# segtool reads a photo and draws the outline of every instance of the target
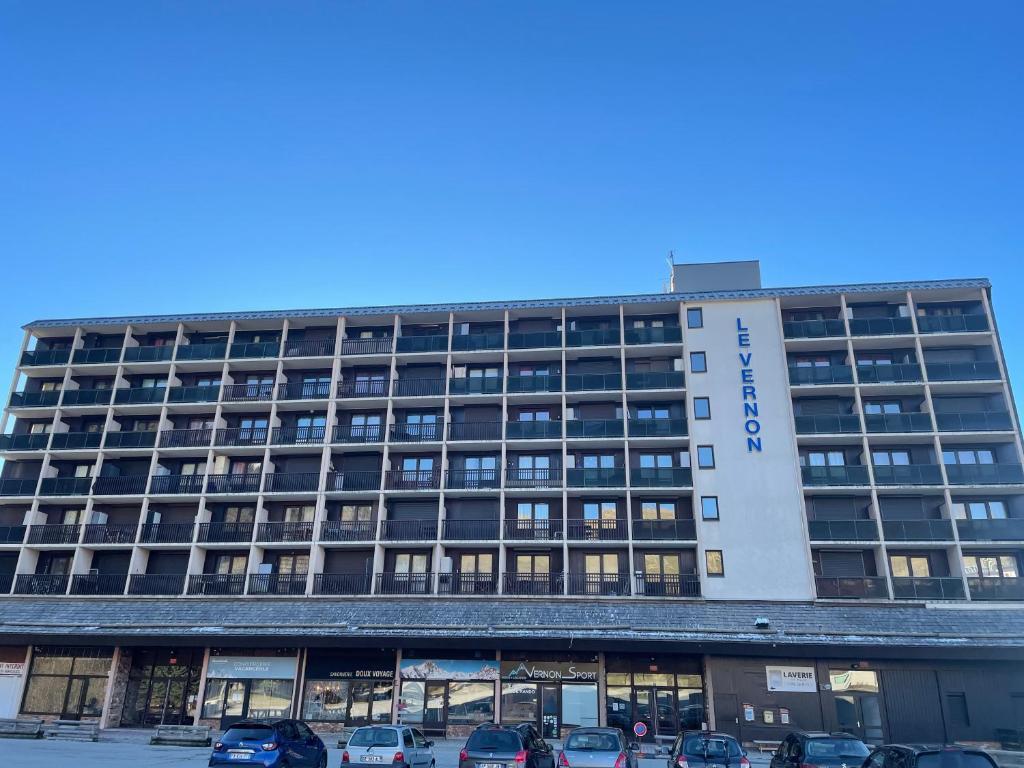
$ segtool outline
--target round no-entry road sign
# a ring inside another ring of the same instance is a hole
[[[636,722],[633,727],[633,731],[636,736],[642,738],[647,734],[648,730],[647,725],[643,722]]]

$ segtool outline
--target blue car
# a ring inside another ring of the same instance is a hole
[[[304,722],[296,720],[279,720],[271,721],[245,720],[232,725],[213,746],[209,766],[237,765],[260,766],[264,768],[326,768],[328,760],[326,746]]]

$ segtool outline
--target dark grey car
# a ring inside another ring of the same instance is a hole
[[[750,768],[750,763],[737,739],[728,734],[706,731],[688,731],[678,735],[670,750],[666,768]]]
[[[602,727],[586,727],[575,729],[569,733],[558,759],[559,768],[638,768],[638,760],[639,744],[629,744],[621,729]]]
[[[473,731],[459,755],[459,768],[554,768],[555,761],[553,749],[542,739],[522,730],[498,726],[482,726]]]

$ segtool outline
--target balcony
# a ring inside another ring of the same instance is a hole
[[[0,544],[21,544],[24,540],[27,526],[23,525],[0,525]]]
[[[568,595],[604,596],[618,597],[631,595],[630,580],[628,574],[600,574],[570,573],[566,575]]]
[[[628,522],[624,519],[569,519],[567,523],[567,539],[577,541],[622,541],[628,538]]]
[[[987,318],[984,314],[968,314],[964,315],[918,315],[917,320],[918,333],[951,333],[974,332],[984,332],[989,330]]]
[[[143,525],[139,542],[145,544],[168,544],[191,543],[193,538],[194,524],[190,522],[186,523],[148,523]]]
[[[504,348],[504,332],[491,332],[485,333],[457,334],[453,336],[451,347],[453,352],[458,351],[499,350]]]
[[[15,574],[0,574],[0,595],[6,595],[11,593],[14,584]]]
[[[877,485],[942,485],[943,481],[940,466],[936,464],[919,464],[915,465],[873,465],[874,480]]]
[[[876,520],[871,519],[853,519],[849,520],[808,520],[809,537],[811,541],[875,541],[879,539]]]
[[[239,383],[237,384],[227,384],[223,386],[225,402],[267,402],[273,399],[274,383]],[[174,399],[172,394],[172,403]]]
[[[333,438],[334,443],[360,444],[365,443],[380,443],[383,439],[383,428],[380,424],[362,425],[350,425],[339,425],[334,427]]]
[[[395,442],[419,443],[428,442],[442,442],[444,431],[444,421],[439,419],[435,422],[429,423],[411,423],[391,424],[390,429],[390,441]]]
[[[885,599],[889,597],[885,579],[877,577],[832,577],[816,576],[815,580],[818,599],[848,598]]]
[[[370,595],[371,583],[371,576],[366,573],[319,573],[314,575],[313,595]]]
[[[34,524],[29,526],[27,544],[77,544],[80,532],[80,526],[73,524],[68,525],[58,524]]]
[[[174,348],[173,344],[166,344],[157,346],[142,346],[126,347],[124,351],[124,362],[159,362],[168,361],[172,359]]]
[[[968,577],[967,582],[971,597],[975,600],[1024,600],[1024,578],[1019,577],[1005,578],[977,577]]]
[[[505,519],[504,524],[504,536],[506,540],[527,541],[562,541],[562,523],[561,519],[548,520],[544,519],[517,519]]]
[[[658,437],[682,437],[688,435],[686,418],[668,419],[644,419],[630,418],[629,423],[629,434],[631,438]]]
[[[624,335],[625,343],[630,345],[674,344],[682,342],[682,332],[679,326],[664,326],[663,327],[641,328],[627,328]]]
[[[515,350],[524,349],[534,349],[557,348],[562,347],[562,333],[558,331],[550,331],[548,332],[512,332],[508,334],[508,347]]]
[[[235,596],[244,594],[246,579],[246,574],[196,574],[189,576],[188,585],[188,595],[225,596]]]
[[[578,347],[601,346],[619,345],[620,341],[620,335],[619,331],[616,327],[615,329],[602,329],[580,330],[576,331],[570,330],[566,332],[566,347]]]
[[[253,539],[254,523],[250,522],[209,522],[198,524],[198,542],[203,543],[248,543]]]
[[[329,492],[334,491],[380,491],[381,474],[379,470],[372,471],[341,471],[329,473],[326,490]]]
[[[1005,519],[961,519],[956,521],[959,537],[963,541],[1024,541],[1024,518],[1007,518]]]
[[[429,594],[433,593],[433,574],[428,572],[424,573],[406,573],[385,572],[376,574],[376,593],[386,595],[398,595]]]
[[[625,468],[578,468],[567,470],[567,483],[568,487],[589,488],[626,487]]]
[[[182,344],[177,347],[175,359],[179,361],[216,360],[225,358],[227,350],[227,342],[218,342],[216,343]]]
[[[334,338],[324,339],[286,341],[284,348],[284,357],[333,357],[336,343]]]
[[[401,336],[397,338],[396,352],[401,353],[448,352],[448,335],[433,335],[431,336]]]
[[[810,385],[826,385],[853,384],[853,372],[851,367],[846,365],[806,366],[797,366],[789,365],[788,370],[790,384],[795,386]]]
[[[277,385],[277,398],[283,400],[301,400],[330,399],[332,389],[330,381],[297,381]]]
[[[674,597],[697,598],[701,597],[701,588],[700,579],[697,574],[651,574],[637,573],[635,577],[635,595],[653,597]]]
[[[166,596],[181,595],[184,591],[186,574],[133,574],[129,577],[128,588],[128,594],[136,596]]]
[[[207,494],[255,494],[259,492],[261,476],[259,473],[228,473],[226,474],[216,474],[208,475]]]
[[[449,382],[449,395],[501,394],[503,390],[503,379],[496,376],[471,377],[451,378]]]
[[[622,377],[620,373],[587,373],[583,374],[566,374],[565,381],[565,388],[567,392],[589,391],[617,391],[622,389]]]
[[[560,392],[562,388],[561,374],[547,375],[508,376],[507,381],[507,393],[512,394],[555,392]]]
[[[974,362],[937,363],[926,363],[925,367],[930,382],[975,381],[998,381],[1001,377],[997,363],[993,361],[976,361]]]
[[[32,392],[21,391],[12,392],[10,396],[10,407],[14,408],[19,407],[55,407],[60,399],[61,394],[61,390],[49,390]]]
[[[157,387],[138,387],[118,388],[114,390],[114,402],[119,405],[138,404],[163,404],[167,392],[167,388],[162,386]]]
[[[124,594],[128,578],[128,573],[121,574],[81,574],[72,576],[70,595],[119,595]]]
[[[281,344],[279,340],[275,341],[259,342],[236,342],[231,344],[229,357],[233,359],[248,358],[274,358],[279,356]]]
[[[32,478],[0,478],[0,496],[30,496],[35,495],[36,489],[39,482],[39,477]]]
[[[169,388],[168,397],[168,403],[195,403],[206,402],[215,403],[219,398],[221,387],[220,385],[202,385],[200,386],[173,386]],[[240,385],[244,387],[248,385]]]
[[[264,493],[316,493],[319,487],[320,472],[307,472],[299,473],[276,472],[265,475]]]
[[[506,427],[506,440],[527,439],[549,439],[560,440],[562,436],[562,422],[557,420],[549,420],[545,421],[508,421]]]
[[[783,329],[785,338],[814,338],[841,337],[846,335],[845,325],[842,319],[825,319],[821,320],[791,321],[783,321]]]
[[[84,529],[83,544],[130,544],[134,543],[138,529],[137,525],[133,523],[126,524],[85,524]]]
[[[564,594],[564,577],[562,573],[517,573],[505,572],[503,576],[502,590],[504,594],[519,596],[537,596],[560,595]]]
[[[958,577],[892,577],[894,599],[910,599],[927,600],[931,599],[946,600],[960,600],[965,599],[964,587],[962,579]]]
[[[454,573],[439,573],[438,593],[448,595],[493,595],[497,593],[497,576],[492,573],[479,573],[458,572]]]
[[[571,438],[589,438],[593,439],[610,438],[622,438],[624,434],[624,424],[622,419],[597,420],[575,419],[566,421],[566,437]]]
[[[372,520],[366,521],[354,521],[326,520],[322,522],[320,537],[321,541],[336,542],[373,541],[376,537],[377,522]]]
[[[445,390],[445,379],[410,378],[398,378],[393,381],[393,397],[443,397]]]
[[[867,432],[872,433],[916,433],[932,431],[931,416],[927,413],[896,413],[894,414],[865,414],[864,419]]]
[[[369,338],[344,339],[342,343],[342,349],[341,351],[343,355],[358,355],[391,354],[394,340],[390,335],[385,337]]]
[[[695,526],[695,521],[691,519],[680,519],[658,520],[634,518],[632,522],[632,538],[636,541],[691,541],[696,539]]]
[[[368,380],[342,381],[338,385],[338,396],[342,398],[387,398],[390,385],[389,379],[372,379]]]
[[[641,488],[686,487],[692,487],[692,470],[688,467],[632,467],[630,471],[630,486]]]
[[[121,357],[121,347],[114,348],[85,348],[75,349],[73,353],[72,360],[73,364],[89,364],[118,363]]]
[[[150,494],[193,494],[197,495],[202,493],[205,478],[203,474],[173,474],[169,475],[157,475],[153,476],[149,491]]]
[[[986,485],[1019,484],[1024,483],[1024,473],[1020,464],[1011,463],[1003,464],[946,464],[945,469],[950,484],[957,485]]]
[[[446,470],[445,487],[449,489],[495,489],[500,487],[500,469],[489,469]]]
[[[207,448],[210,444],[215,430],[208,428],[200,428],[196,429],[180,429],[162,430],[159,434],[159,444],[161,448]]]
[[[847,434],[860,432],[860,420],[857,414],[821,414],[819,415],[798,415],[794,417],[795,426],[797,434]]]
[[[242,427],[236,428],[217,429],[215,435],[215,445],[220,446],[264,446],[267,442],[270,430],[266,427]]]
[[[24,451],[45,450],[49,441],[50,433],[24,433],[22,434],[10,434],[0,435],[0,451]]]
[[[104,443],[105,449],[130,449],[151,448],[155,445],[158,433],[152,430],[137,430],[133,431],[111,431],[107,432]]]
[[[50,448],[52,450],[97,449],[99,448],[102,438],[102,432],[97,431],[95,432],[53,432]]]
[[[868,484],[868,474],[867,467],[862,465],[839,465],[835,466],[801,466],[802,484],[809,486],[855,486]]]
[[[964,431],[968,432],[987,431],[1008,431],[1013,429],[1012,419],[1009,413],[1005,411],[981,411],[960,413],[940,412],[935,414],[938,430],[944,432],[953,432]]]
[[[876,318],[849,318],[850,333],[854,336],[871,336],[908,334],[913,333],[913,325],[911,317],[880,317]]]
[[[448,425],[448,441],[500,441],[502,433],[502,424],[499,420],[495,422],[453,422]]]
[[[327,431],[326,426],[303,426],[301,427],[279,427],[271,429],[271,445],[319,445],[323,444]]]
[[[92,484],[92,477],[48,477],[42,479],[39,494],[45,496],[55,496],[88,495]]]
[[[249,573],[248,595],[305,595],[308,573]]]
[[[96,495],[144,495],[149,477],[145,475],[124,475],[122,476],[103,476],[95,478],[92,491]]]
[[[437,468],[433,470],[388,470],[385,474],[385,490],[418,490],[439,489],[441,473]]]
[[[903,364],[857,365],[857,375],[859,383],[864,384],[899,383],[920,382],[922,378],[921,367],[916,363]]]
[[[680,389],[685,386],[685,374],[681,371],[666,371],[662,372],[626,372],[626,390],[647,390]]]
[[[18,574],[15,579],[14,594],[23,595],[63,595],[67,593],[70,580],[70,575],[30,574]]]
[[[413,519],[409,520],[381,520],[381,539],[387,541],[433,541],[437,538],[438,524],[436,519]]]
[[[494,519],[454,520],[447,519],[443,520],[442,539],[451,540],[497,541],[499,537],[499,521]]]
[[[63,390],[63,398],[61,402],[63,407],[101,405],[109,405],[114,390],[109,388],[97,389],[69,389]]]
[[[37,349],[23,352],[20,361],[20,366],[64,365],[69,361],[71,353],[71,349]]]
[[[562,486],[562,468],[554,468],[515,468],[506,470],[506,487],[515,488],[556,488]]]
[[[883,533],[887,541],[947,541],[951,543],[954,539],[952,523],[949,519],[916,519],[912,520],[882,520]]]

